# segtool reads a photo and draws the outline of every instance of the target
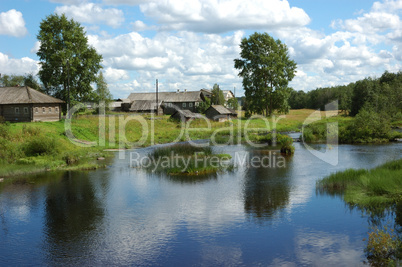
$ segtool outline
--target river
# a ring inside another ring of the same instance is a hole
[[[363,265],[365,241],[370,225],[368,216],[358,210],[349,208],[340,198],[316,193],[316,181],[333,172],[351,168],[371,168],[390,160],[402,157],[402,143],[383,145],[340,145],[329,149],[327,155],[338,160],[337,164],[326,162],[316,157],[300,143],[295,143],[296,150],[294,156],[286,159],[269,151],[242,146],[230,146],[214,147],[215,152],[231,153],[236,166],[233,171],[206,176],[166,176],[130,167],[130,152],[145,156],[153,149],[147,148],[124,152],[125,159],[119,159],[119,153],[107,163],[109,167],[93,171],[84,171],[49,173],[5,180],[0,185],[0,265],[75,265],[136,265],[159,266],[276,266],[325,265],[348,266]],[[251,166],[242,162],[246,155],[247,159],[264,157],[277,162],[268,167]],[[324,152],[326,145],[314,145],[314,149]],[[282,160],[283,166],[273,167]]]

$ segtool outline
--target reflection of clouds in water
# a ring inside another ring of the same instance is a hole
[[[202,266],[237,266],[242,265],[242,251],[240,247],[235,247],[225,246],[225,247],[214,244],[206,244],[202,249],[202,257],[201,261],[199,265]]]
[[[124,175],[130,175],[129,179],[122,179],[110,188],[108,199],[108,217],[112,218],[103,224],[102,237],[97,240],[104,240],[105,245],[100,248],[106,250],[100,255],[110,255],[106,262],[110,262],[110,256],[115,262],[133,264],[148,264],[164,255],[168,255],[174,240],[184,226],[195,240],[202,240],[207,236],[221,233],[237,222],[244,220],[242,200],[239,196],[237,181],[226,174],[218,178],[216,182],[195,185],[189,184],[175,184],[175,186],[166,186],[165,183],[172,185],[170,181],[156,177],[146,176],[143,171],[132,170]],[[219,263],[218,259],[224,257],[220,255],[215,257],[210,253],[210,248],[206,248],[211,255],[206,257],[206,262],[215,262]],[[232,249],[220,248],[227,255],[231,255],[228,259],[234,257]]]
[[[333,266],[350,266],[350,263],[357,264],[355,263],[363,261],[363,256],[364,246],[358,241],[354,241],[350,240],[349,236],[340,234],[333,234],[325,232],[306,232],[298,231],[295,242],[295,252],[297,259],[297,261],[304,265],[315,266],[328,266],[328,263]]]

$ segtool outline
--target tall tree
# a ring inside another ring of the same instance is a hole
[[[112,101],[112,96],[108,88],[108,86],[105,80],[102,72],[100,72],[97,79],[96,84],[96,88],[94,100],[98,102],[104,102],[106,107],[108,107],[110,102]]]
[[[0,86],[8,87],[19,86],[28,86],[34,89],[41,91],[42,87],[35,77],[32,73],[28,73],[30,74],[20,75],[11,75],[3,74],[5,75],[0,75]]]
[[[225,101],[225,99],[223,93],[218,84],[214,84],[213,88],[211,92],[211,104],[216,105],[224,105]]]
[[[287,87],[289,82],[294,78],[296,70],[296,63],[289,58],[287,46],[280,41],[273,38],[266,33],[258,33],[256,32],[247,38],[243,38],[239,48],[241,48],[240,59],[234,59],[234,67],[239,70],[239,76],[243,78],[243,86],[245,90],[245,94],[248,104],[249,112],[264,113],[269,117],[275,109],[286,112],[289,108],[287,101],[291,92]]]
[[[76,101],[88,101],[92,97],[93,89],[90,84],[97,81],[97,74],[101,67],[102,56],[98,54],[94,48],[88,45],[86,33],[81,25],[73,20],[68,20],[64,14],[60,16],[56,15],[51,15],[42,20],[39,33],[37,37],[40,42],[40,47],[37,53],[40,60],[41,68],[39,72],[39,76],[47,92],[63,100],[67,101],[68,96],[67,89],[68,83],[70,86],[70,97],[73,103]]]

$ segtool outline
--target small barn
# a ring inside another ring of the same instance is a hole
[[[47,95],[29,87],[25,86],[19,86],[15,87],[0,87],[0,116],[4,118],[4,120],[12,122],[22,122],[45,121],[57,121],[61,119],[61,105],[65,102],[61,100]]]
[[[172,114],[170,118],[180,121],[185,120],[183,121],[188,121],[191,119],[205,118],[204,117],[204,116],[198,113],[194,113],[189,110],[178,110]]]
[[[233,110],[227,108],[221,105],[211,105],[205,112],[206,117],[212,120],[221,122],[229,120],[232,117],[237,117],[237,113]]]

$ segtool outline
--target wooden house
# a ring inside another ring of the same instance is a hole
[[[16,87],[0,87],[0,116],[4,118],[4,120],[14,122],[52,121],[57,121],[61,119],[61,105],[65,102],[61,100],[47,95],[29,87],[25,86],[18,86]]]
[[[233,110],[227,108],[221,105],[211,105],[205,112],[206,117],[212,120],[221,122],[229,120],[232,117],[237,117],[237,113]]]
[[[191,119],[195,119],[204,118],[204,116],[198,113],[194,113],[188,110],[177,110],[172,114],[170,118],[181,121],[188,121]]]
[[[171,115],[178,110],[189,110],[196,113],[198,104],[204,101],[204,97],[201,91],[178,91],[176,92],[158,92],[158,105],[154,105],[151,112],[155,112],[157,108],[162,108],[164,114]],[[131,93],[128,98],[129,98],[132,104],[141,100],[143,104],[146,100],[151,106],[151,103],[156,103],[156,93]],[[127,107],[127,105],[124,105],[123,110],[126,111],[131,111]],[[144,105],[144,108],[148,108],[148,105]],[[141,110],[137,110],[136,112],[141,112]],[[148,109],[145,111],[148,112]]]

